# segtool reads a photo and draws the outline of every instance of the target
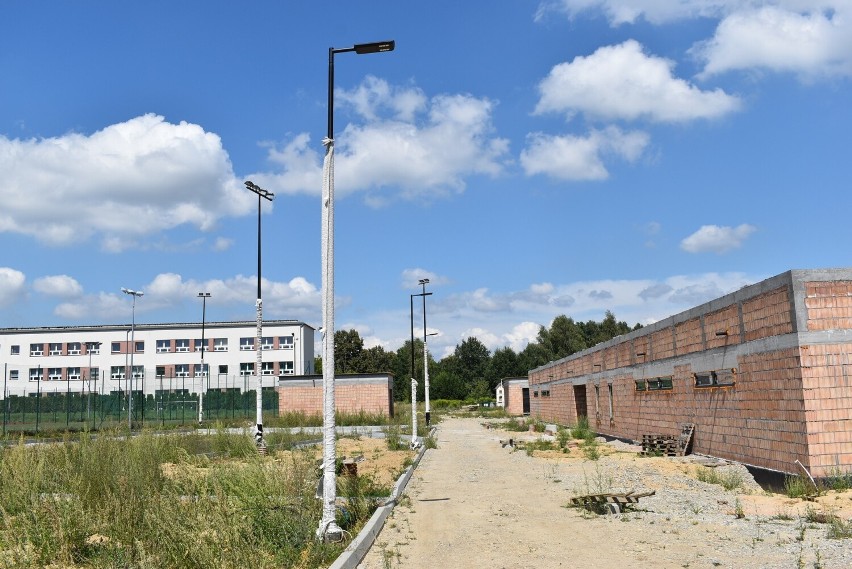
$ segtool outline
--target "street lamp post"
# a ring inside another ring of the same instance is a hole
[[[416,388],[415,375],[415,356],[414,333],[413,306],[413,297],[423,297],[424,301],[424,311],[425,309],[425,297],[433,294],[425,292],[425,284],[429,282],[427,278],[418,282],[424,286],[424,292],[419,294],[410,294],[410,313],[411,335],[411,369],[412,389]],[[411,422],[415,428],[413,428],[411,445],[413,447],[416,443],[416,421]],[[412,393],[412,415],[416,416],[416,397]],[[425,313],[424,315],[424,346],[425,344]],[[426,357],[425,348],[424,350],[424,360]]]
[[[427,278],[419,280],[419,284],[422,286],[423,314],[424,365],[424,379],[425,423],[427,430],[430,425],[430,402],[429,387],[428,364],[427,339],[426,316],[426,296],[425,286],[431,281]]]
[[[262,322],[261,265],[261,207],[263,198],[271,202],[274,197],[274,193],[266,191],[250,181],[245,181],[245,187],[258,195],[258,204],[257,263],[258,267],[257,274],[256,327],[257,325],[255,375],[257,379],[256,412],[256,428],[255,435],[256,443],[259,449],[264,449],[262,407],[262,384],[261,380],[262,354]]]
[[[134,362],[135,344],[135,308],[136,298],[144,296],[143,292],[125,288],[121,288],[122,292],[132,297],[132,321],[131,328],[130,351],[130,376],[128,379],[129,390],[128,401],[128,423],[129,431],[132,430],[132,409],[133,387]]]
[[[92,393],[91,384],[92,380],[91,376],[92,370],[92,353],[94,349],[98,349],[102,344],[101,342],[93,341],[86,342],[87,352],[89,359],[89,363],[87,375],[88,381],[88,387],[89,395],[87,401],[87,423],[90,418],[90,409],[91,391]],[[97,395],[97,378],[95,381],[95,392]],[[96,412],[97,410],[97,404],[96,406]]]
[[[203,306],[202,315],[201,353],[201,385],[199,389],[198,414],[198,423],[201,424],[203,419],[203,396],[205,389],[205,384],[206,371],[205,367],[204,356],[206,345],[205,333],[206,315],[206,300],[211,297],[211,293],[207,292],[200,292],[196,295],[202,299]]]
[[[323,325],[322,346],[321,350],[323,366],[323,513],[317,531],[317,537],[330,541],[340,541],[344,531],[336,524],[336,436],[334,390],[334,181],[334,140],[333,117],[334,56],[339,53],[354,52],[358,54],[366,54],[391,51],[395,48],[395,41],[384,41],[356,45],[346,48],[328,48],[328,102],[327,135],[323,142],[326,150],[323,167],[321,250],[323,304],[322,309]]]

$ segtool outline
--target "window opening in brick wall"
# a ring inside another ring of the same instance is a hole
[[[736,369],[729,369],[724,369],[710,371],[694,373],[695,387],[699,388],[716,387],[722,387],[733,386],[736,381]]]
[[[544,397],[550,397],[550,390],[542,390],[541,392],[541,396]]]
[[[665,377],[658,377],[651,379],[647,380],[647,389],[652,391],[655,390],[669,390],[673,389],[673,380],[671,376]]]
[[[539,396],[539,391],[535,390],[533,393],[533,397],[536,398],[540,397]]]
[[[647,390],[647,385],[646,380],[643,379],[639,380],[635,380],[635,390],[638,391],[643,391]]]

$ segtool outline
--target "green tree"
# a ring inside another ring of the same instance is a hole
[[[336,373],[351,373],[355,371],[357,363],[361,355],[363,348],[363,341],[356,330],[351,329],[347,331],[341,330],[336,331],[334,335],[334,365]]]
[[[362,350],[354,366],[354,371],[358,373],[393,373],[396,363],[396,354],[392,352],[387,352],[382,346],[376,346],[365,350]]]
[[[488,383],[489,390],[493,392],[500,380],[512,377],[522,377],[527,375],[528,370],[524,368],[519,357],[511,347],[498,348],[491,357],[486,369],[486,379]]]

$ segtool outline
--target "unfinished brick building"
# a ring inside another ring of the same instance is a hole
[[[683,423],[695,424],[693,451],[772,470],[795,473],[797,459],[817,478],[852,470],[852,269],[788,271],[631,333],[530,371],[531,414],[547,421],[574,425],[580,416],[587,416],[593,431],[606,435],[640,442],[645,434],[678,434]]]
[[[375,415],[393,416],[393,375],[385,373],[376,374],[355,374],[335,375],[335,407],[338,412],[350,414],[365,413]],[[323,415],[323,378],[321,374],[280,379],[278,383],[279,414],[292,412]]]

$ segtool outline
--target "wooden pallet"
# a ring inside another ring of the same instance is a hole
[[[571,498],[570,502],[573,506],[582,507],[589,511],[619,513],[630,505],[638,503],[639,499],[643,497],[653,496],[656,491],[637,492],[633,491],[625,493],[604,493],[579,496]]]
[[[644,434],[642,440],[642,449],[641,454],[644,456],[678,456],[679,449],[677,440],[669,435],[649,434]]]
[[[676,437],[669,435],[649,434],[643,435],[641,454],[645,456],[684,456],[690,452],[691,448],[695,425],[691,423],[686,423],[681,425],[681,433]]]

